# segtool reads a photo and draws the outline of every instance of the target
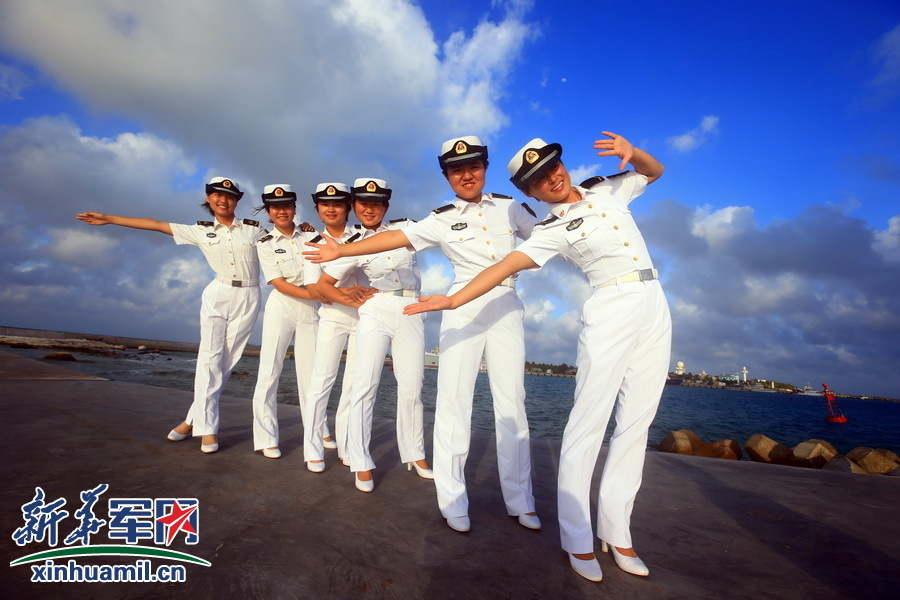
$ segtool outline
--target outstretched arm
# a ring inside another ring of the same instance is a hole
[[[76,219],[82,222],[93,225],[103,225],[112,224],[130,228],[153,231],[157,231],[168,235],[172,235],[172,231],[169,223],[147,218],[140,218],[110,215],[98,212],[84,212],[76,214]]]
[[[504,280],[519,271],[534,268],[538,266],[530,257],[521,252],[513,251],[502,260],[481,272],[464,287],[451,296],[423,296],[418,303],[407,305],[404,310],[404,314],[411,315],[430,311],[451,310],[457,308],[483,295],[498,285]]]
[[[387,251],[409,246],[409,240],[401,230],[391,230],[376,234],[362,241],[345,244],[339,244],[330,237],[323,234],[324,245],[320,245],[312,242],[306,242],[306,245],[316,249],[304,252],[304,257],[314,263],[328,262],[343,257],[366,255]]]
[[[609,131],[601,132],[609,138],[595,141],[593,148],[599,150],[598,156],[617,156],[621,159],[619,167],[623,171],[630,161],[636,172],[646,176],[649,184],[660,178],[664,171],[663,165],[650,154],[634,146],[624,137]]]

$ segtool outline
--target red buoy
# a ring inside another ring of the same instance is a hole
[[[828,386],[829,385],[823,383],[823,395],[826,401],[826,415],[825,420],[829,423],[840,424],[847,423],[848,419],[840,410],[837,405],[835,394]]]

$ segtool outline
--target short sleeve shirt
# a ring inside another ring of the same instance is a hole
[[[412,247],[418,252],[438,245],[453,265],[456,284],[469,281],[486,268],[500,261],[515,248],[515,238],[528,239],[537,220],[530,209],[509,197],[496,194],[484,194],[479,202],[469,202],[461,199],[435,210],[420,222],[411,224],[403,230]]]
[[[415,253],[404,247],[397,249],[374,254],[346,257],[324,265],[324,272],[338,280],[355,270],[361,271],[367,278],[370,286],[381,291],[408,290],[420,290],[420,274],[416,262]],[[377,233],[390,230],[405,230],[413,223],[404,219],[387,225],[383,225],[369,234]]]
[[[235,219],[231,227],[226,226],[218,221],[199,221],[193,225],[170,223],[174,241],[178,245],[187,244],[197,246],[202,252],[208,263],[218,277],[228,280],[238,280],[249,283],[259,282],[259,262],[256,249],[256,242],[267,232],[256,221]]]
[[[278,229],[273,227],[272,233],[262,237],[257,244],[257,249],[260,265],[264,279],[268,283],[277,278],[283,278],[289,283],[296,286],[315,283],[318,279],[318,267],[304,257],[303,253],[306,249],[304,243],[314,238],[318,234],[314,232],[302,232],[299,227],[295,227],[291,235],[287,236]]]
[[[547,218],[537,224],[530,238],[515,248],[541,266],[557,255],[561,255],[582,269],[592,285],[597,285],[636,270],[654,268],[644,240],[629,210],[629,203],[644,191],[648,181],[645,176],[634,172],[626,172],[603,180],[588,189],[575,186],[583,200],[575,203],[555,205]]]

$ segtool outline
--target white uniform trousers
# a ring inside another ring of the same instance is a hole
[[[433,467],[439,507],[444,518],[468,515],[468,505],[464,471],[470,445],[473,395],[483,353],[486,361],[494,410],[498,467],[502,492],[508,514],[515,515],[534,511],[534,500],[532,491],[529,431],[525,408],[524,371],[525,354],[524,341],[524,307],[513,289],[500,286],[459,309],[443,312],[440,334],[440,354],[434,432]],[[463,286],[456,283],[447,294],[452,294]]]
[[[274,289],[269,294],[264,313],[258,377],[253,397],[253,429],[254,451],[279,446],[279,429],[277,411],[277,394],[279,380],[288,348],[293,340],[295,369],[297,380],[299,407],[303,406],[312,376],[318,318],[317,314],[318,302],[290,297]]]
[[[614,404],[616,411],[615,424],[599,487],[597,536],[616,547],[631,548],[630,519],[635,498],[641,483],[649,429],[658,407],[667,375],[671,349],[671,318],[664,294],[658,280],[621,284],[597,289],[584,305],[582,313],[582,328],[578,343],[575,400],[563,435],[558,478],[558,510],[562,547],[568,553],[592,553],[594,549],[589,508],[591,479]]]
[[[258,312],[260,291],[258,287],[232,287],[213,279],[202,292],[200,319],[201,337],[197,359],[194,386],[194,399],[184,421],[193,427],[192,436],[215,435],[219,428],[219,397],[233,370],[240,359],[249,338]]]
[[[403,308],[418,299],[382,294],[377,294],[360,307],[357,346],[349,404],[349,429],[348,448],[352,472],[376,468],[370,453],[370,445],[374,406],[387,352],[390,347],[397,386],[396,432],[400,457],[403,464],[425,459],[424,444],[423,406],[421,399],[422,382],[424,373],[424,320],[422,315],[405,316]]]
[[[347,448],[349,408],[349,400],[357,341],[356,329],[357,321],[347,322],[320,318],[318,330],[312,377],[307,398],[301,407],[304,427],[304,461],[324,460],[323,436],[328,436],[326,411],[330,394],[340,367],[340,357],[346,345],[347,351],[341,393],[335,416],[335,438],[338,456],[349,460]]]

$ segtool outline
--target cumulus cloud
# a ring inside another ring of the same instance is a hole
[[[111,251],[118,245],[118,241],[98,232],[92,232],[87,230],[70,228],[50,228],[49,233],[51,237],[47,253],[56,260],[68,263],[85,266],[102,266],[110,263],[112,258]]]
[[[887,230],[875,232],[875,238],[873,242],[873,249],[887,261],[894,263],[900,263],[900,215],[890,218]]]
[[[421,156],[435,153],[445,137],[473,132],[489,138],[509,121],[500,104],[507,75],[536,29],[524,19],[530,2],[502,3],[499,18],[484,18],[472,31],[457,30],[440,44],[419,6],[402,0],[316,0],[301,3],[269,2],[265,10],[240,2],[195,5],[190,11],[161,9],[158,3],[85,2],[6,2],[0,9],[0,37],[11,51],[28,60],[90,107],[131,117],[178,145],[190,156],[199,156],[258,188],[268,181],[289,179],[302,190],[323,179],[352,180],[357,174],[389,171],[398,196],[423,198],[423,189],[439,183],[439,173],[421,174]],[[236,35],[204,35],[212,22],[219,31],[241,32]],[[416,214],[424,213],[432,204],[417,199]]]
[[[874,79],[876,85],[888,86],[892,87],[900,83],[900,25],[899,24],[879,38],[875,46],[873,56],[875,62],[878,68],[878,72]]]
[[[696,149],[708,142],[714,136],[718,133],[719,117],[714,115],[708,115],[703,117],[698,125],[694,128],[682,134],[670,137],[667,141],[670,147],[679,152],[688,152]]]

